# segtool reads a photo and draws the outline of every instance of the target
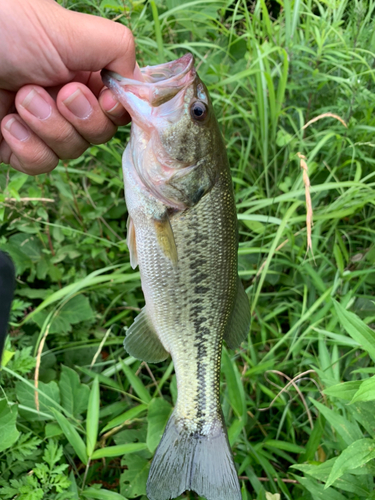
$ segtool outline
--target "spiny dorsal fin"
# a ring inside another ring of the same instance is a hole
[[[124,347],[129,354],[140,360],[153,363],[164,361],[170,355],[163,346],[148,316],[146,307],[144,307],[131,326],[126,333],[126,337],[124,341]]]
[[[237,348],[245,339],[249,331],[251,318],[249,300],[246,294],[241,281],[238,276],[237,287],[237,294],[235,304],[229,321],[224,334],[224,338],[231,349]]]
[[[127,222],[127,244],[130,255],[130,260],[131,266],[134,270],[136,268],[138,264],[138,260],[136,242],[136,238],[135,227],[133,221],[129,215]]]
[[[154,219],[154,224],[157,237],[159,245],[163,252],[166,257],[171,260],[172,264],[176,266],[178,258],[176,245],[172,229],[169,218],[167,212],[162,219]]]

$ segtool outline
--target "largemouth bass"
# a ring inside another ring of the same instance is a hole
[[[238,347],[248,333],[250,320],[249,302],[237,273],[237,221],[231,177],[224,144],[207,89],[197,75],[192,55],[188,54],[175,61],[142,69],[143,82],[131,80],[103,70],[103,81],[110,88],[132,117],[131,137],[123,157],[126,202],[129,214],[127,239],[133,268],[139,265],[146,305],[127,332],[124,345],[129,354],[148,362],[159,362],[171,355],[174,363],[178,390],[177,403],[154,457],[147,482],[147,494],[150,500],[165,500],[177,497],[186,490],[192,490],[210,500],[241,500],[240,488],[220,405],[220,365],[223,338],[231,348]]]

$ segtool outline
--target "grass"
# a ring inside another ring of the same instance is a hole
[[[251,301],[252,322],[247,341],[235,353],[224,349],[222,367],[222,393],[223,409],[240,477],[243,500],[373,499],[374,491],[375,308],[374,303],[375,267],[375,140],[375,2],[371,0],[324,0],[244,1],[138,2],[66,0],[64,6],[118,20],[131,28],[136,36],[140,66],[173,59],[189,50],[195,55],[201,78],[208,85],[224,135],[231,164],[240,227],[239,272]],[[130,268],[125,238],[126,212],[120,168],[122,152],[130,131],[125,127],[107,145],[91,147],[81,159],[61,163],[53,173],[31,178],[0,165],[0,246],[11,254],[17,267],[18,282],[0,389],[0,426],[7,431],[0,438],[0,498],[22,500],[80,498],[111,500],[135,497],[144,500],[149,462],[176,397],[177,388],[171,362],[149,366],[127,356],[122,347],[124,325],[128,327],[143,304],[139,275]],[[306,157],[314,222],[311,233],[312,251],[307,251],[306,202],[300,154]],[[37,402],[33,391],[38,352],[40,360]],[[303,128],[311,120],[327,112],[339,116],[348,127],[329,115]],[[197,496],[188,493],[180,498],[193,499]]]

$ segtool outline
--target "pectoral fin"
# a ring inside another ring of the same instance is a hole
[[[251,320],[249,300],[246,294],[241,281],[238,276],[237,287],[237,295],[234,307],[229,321],[224,334],[224,338],[231,349],[237,348],[245,339],[249,331],[250,323]]]
[[[129,215],[127,222],[127,244],[130,255],[130,263],[132,268],[134,269],[136,268],[138,264],[138,260],[136,242],[136,238],[135,227],[133,221]]]
[[[125,340],[124,341],[124,347],[128,353],[138,359],[148,362],[155,363],[163,361],[170,355],[163,346],[153,326],[151,321],[148,317],[147,309],[144,307],[131,326],[127,331]]]
[[[167,258],[171,260],[172,264],[175,266],[178,260],[177,249],[172,229],[169,218],[167,214],[163,218],[159,219],[154,219],[154,224],[158,242],[160,247]]]

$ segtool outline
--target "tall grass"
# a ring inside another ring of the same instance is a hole
[[[130,26],[136,37],[140,66],[173,59],[188,51],[194,54],[201,78],[208,85],[225,138],[231,165],[240,227],[239,272],[251,301],[252,322],[247,341],[235,352],[224,350],[222,366],[222,393],[223,409],[242,485],[243,499],[374,499],[375,400],[375,315],[374,296],[375,274],[375,140],[375,1],[299,0],[268,1],[178,0],[140,2],[65,0],[63,6],[107,17]],[[0,437],[0,498],[54,498],[145,499],[145,484],[150,460],[178,392],[171,362],[150,366],[127,356],[122,347],[123,326],[129,326],[143,303],[138,272],[131,271],[125,239],[126,213],[120,169],[120,157],[130,130],[124,127],[108,145],[91,147],[80,159],[63,163],[51,174],[30,178],[0,165],[0,246],[11,254],[18,270],[18,285],[12,313],[12,325],[1,382],[0,421],[11,438]],[[312,251],[307,251],[306,200],[299,154],[306,156],[313,213]],[[347,125],[327,116],[303,128],[311,120],[325,113],[338,115]],[[39,371],[37,397],[33,391],[36,364]],[[35,495],[22,497],[21,488]],[[180,498],[197,498],[191,492]],[[30,196],[41,201],[21,201]]]

